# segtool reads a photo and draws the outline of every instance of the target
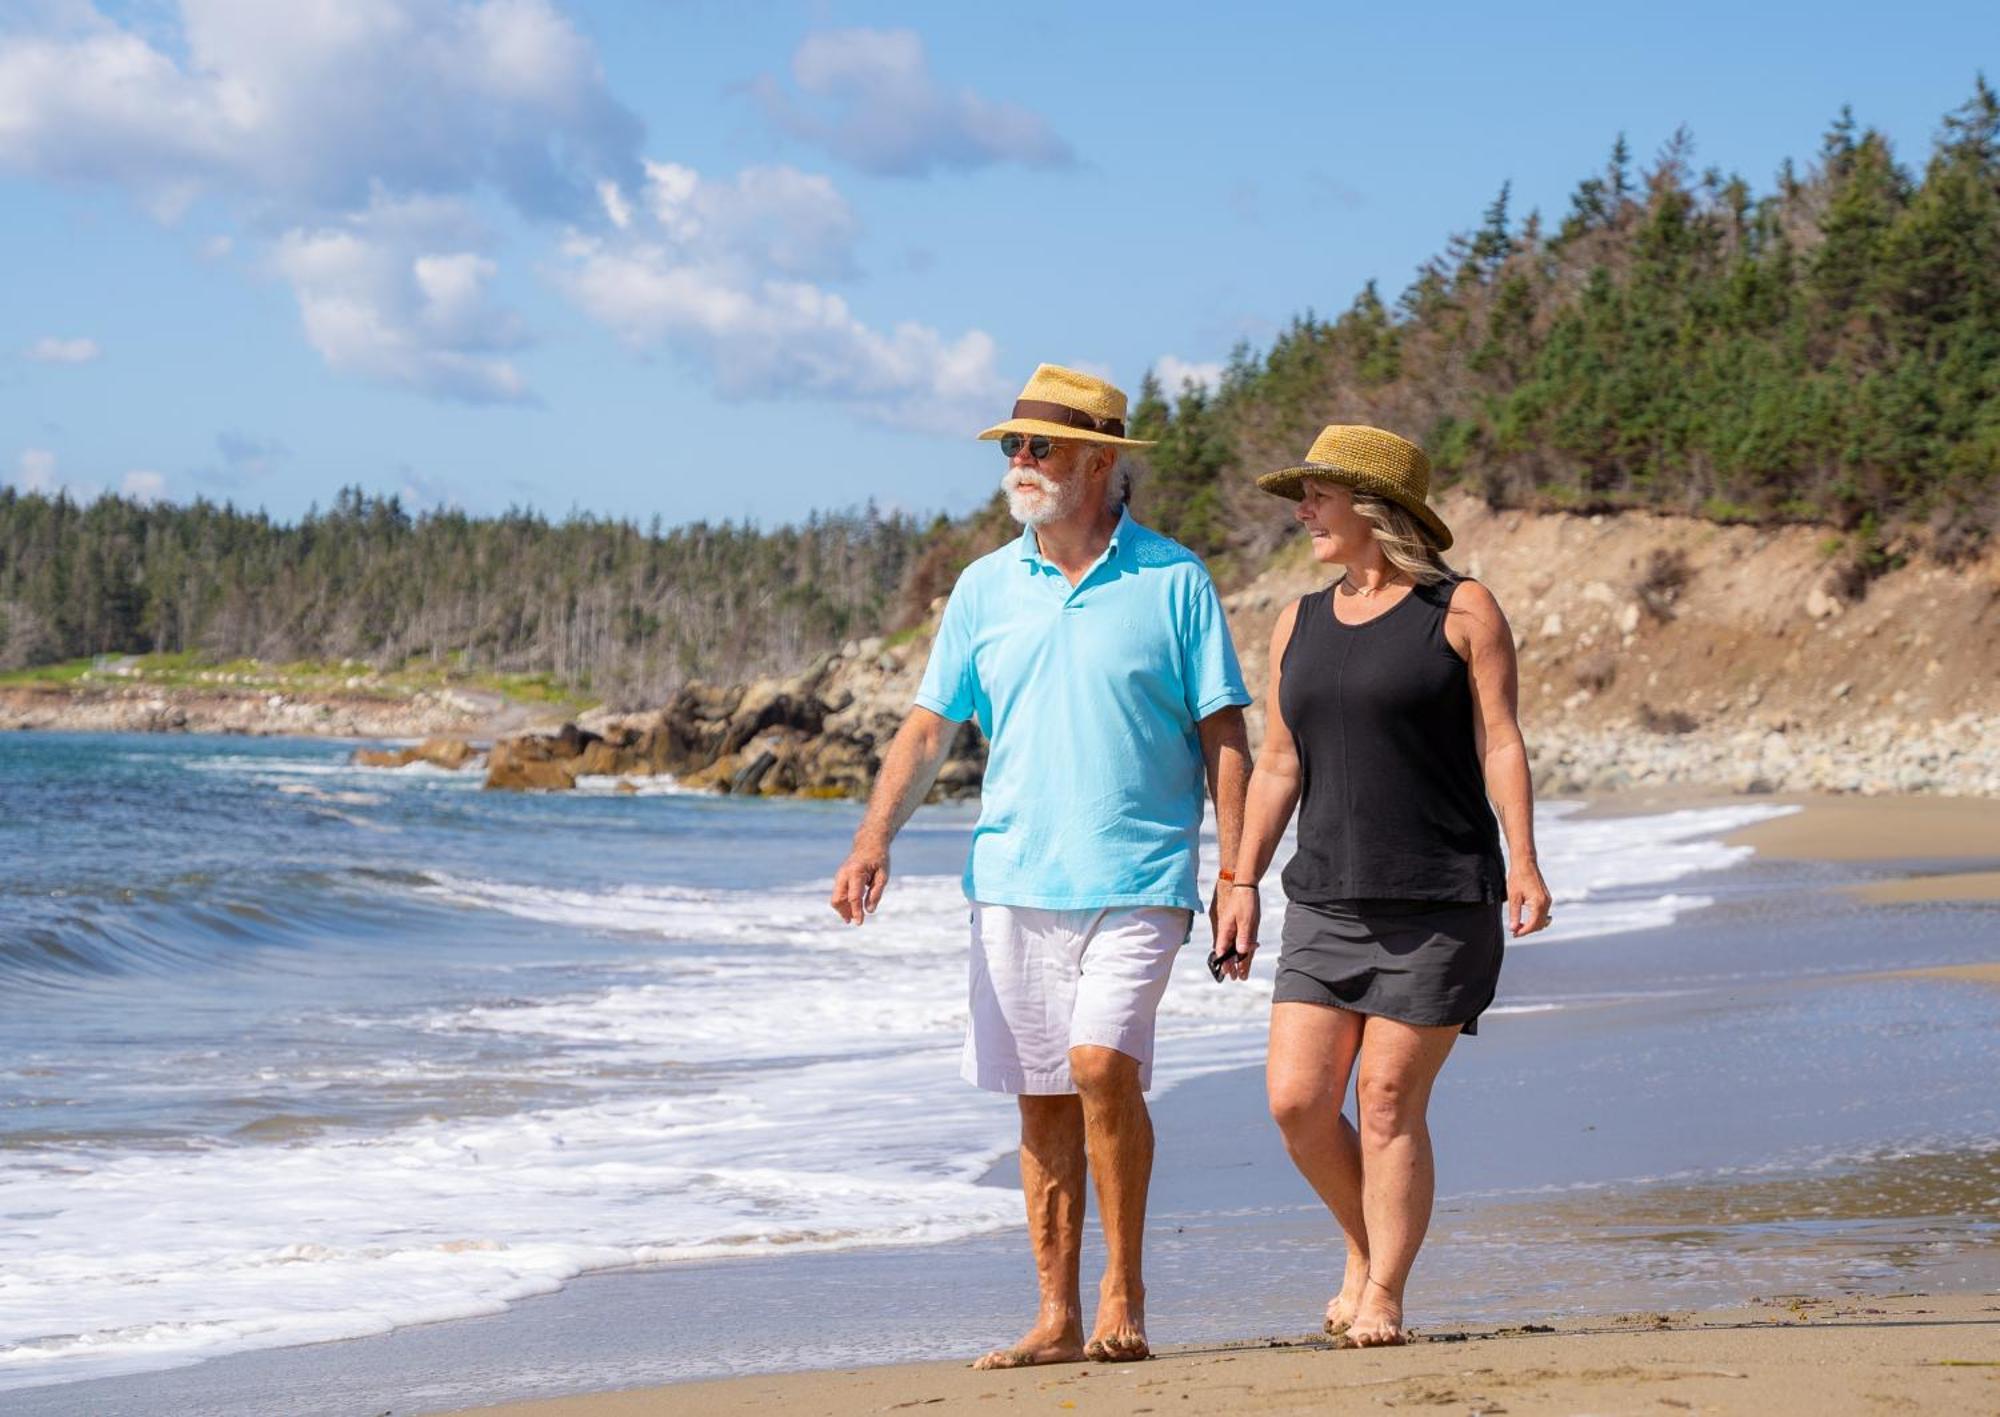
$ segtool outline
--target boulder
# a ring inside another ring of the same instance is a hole
[[[504,759],[498,763],[490,763],[484,787],[490,790],[569,790],[575,787],[575,776],[563,762]]]
[[[735,751],[766,729],[780,727],[810,734],[820,732],[826,710],[812,688],[818,675],[787,680],[761,679],[747,688],[729,722],[723,745],[724,751]]]
[[[431,737],[413,747],[390,750],[358,749],[350,760],[357,766],[385,768],[398,768],[421,761],[451,770],[460,769],[479,754],[465,739],[453,737]]]
[[[627,754],[608,740],[601,739],[596,742],[588,744],[575,760],[574,769],[576,776],[595,775],[617,776],[629,771]]]
[[[704,721],[726,721],[733,715],[745,692],[744,686],[712,685],[696,679],[683,686],[669,706],[668,713],[672,716]]]
[[[435,737],[425,739],[414,751],[416,760],[427,762],[446,769],[455,770],[462,768],[478,754],[465,739],[453,737]]]
[[[762,782],[779,760],[777,753],[767,748],[754,754],[749,762],[738,770],[729,783],[728,790],[731,795],[753,795],[759,792]]]
[[[576,757],[556,755],[562,739],[532,735],[498,741],[488,755],[485,788],[503,790],[566,790],[574,787]]]

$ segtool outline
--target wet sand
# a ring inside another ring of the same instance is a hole
[[[1922,863],[1910,874],[1847,886],[1860,899],[1875,904],[2000,900],[2000,870],[1980,869],[2000,858],[2000,802],[1979,798],[1818,796],[1773,799],[1804,808],[1800,812],[1754,825],[1725,837],[1729,843],[1751,846],[1762,858],[1832,862]]]
[[[1807,796],[1741,799],[1799,806],[1803,811],[1751,825],[1724,838],[1728,843],[1752,846],[1761,857],[1835,862],[1992,860],[2000,857],[2000,803],[1989,799],[1910,796],[1887,797]]]
[[[1874,904],[1962,901],[2000,901],[2000,871],[1970,871],[1959,873],[1922,873],[1902,878],[1849,887],[1861,899]]]
[[[1557,1414],[1614,1411],[1755,1413],[1763,1417],[1819,1417],[1836,1412],[1978,1413],[2000,1410],[2000,1297],[1959,1295],[1773,1299],[1735,1310],[1620,1315],[1603,1319],[1437,1333],[1396,1350],[1335,1351],[1313,1337],[1178,1347],[1140,1365],[1074,1365],[1000,1373],[975,1373],[960,1362],[779,1375],[505,1405],[476,1410],[500,1417],[663,1417],[772,1412],[848,1417],[892,1411],[983,1412],[1025,1410],[1107,1414],[1240,1412],[1279,1413],[1408,1408],[1459,1413]]]
[[[1909,978],[1955,980],[2000,987],[2000,962],[1990,963],[1939,967],[1902,972],[1898,977]]]

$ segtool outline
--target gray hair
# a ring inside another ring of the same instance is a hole
[[[1075,466],[1101,453],[1110,455],[1113,462],[1107,482],[1104,505],[1108,511],[1115,512],[1130,501],[1132,482],[1130,471],[1124,464],[1116,446],[1084,440],[1074,440],[1070,445],[1078,450]]]
[[[1386,560],[1418,584],[1432,584],[1448,578],[1452,573],[1443,560],[1429,533],[1413,515],[1400,505],[1387,499],[1355,491],[1350,495],[1354,511],[1369,523],[1374,537]]]

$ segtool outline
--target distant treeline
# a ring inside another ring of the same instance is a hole
[[[1816,522],[1844,533],[1850,570],[1863,577],[1919,542],[1947,560],[1981,546],[2000,511],[2000,99],[1981,77],[1970,100],[1946,117],[1921,175],[1899,166],[1883,136],[1842,113],[1806,172],[1788,162],[1761,196],[1741,176],[1696,167],[1693,139],[1679,132],[1641,172],[1620,136],[1603,171],[1581,181],[1559,221],[1512,217],[1508,188],[1390,306],[1370,283],[1338,318],[1300,317],[1262,355],[1240,346],[1216,389],[1143,383],[1131,423],[1159,446],[1137,458],[1136,513],[1207,555],[1224,582],[1254,573],[1289,523],[1250,478],[1299,457],[1324,422],[1374,422],[1425,442],[1444,481],[1469,484],[1493,503],[1600,511],[1640,505],[1720,520]],[[271,659],[356,657],[378,662],[459,655],[481,669],[550,673],[616,701],[651,699],[689,675],[738,676],[791,667],[841,638],[914,624],[966,563],[1013,531],[997,501],[955,523],[842,513],[776,532],[702,525],[663,532],[605,520],[408,512],[355,491],[293,527],[208,504],[148,507],[109,497],[88,507],[0,490],[0,668],[113,651],[188,650]]]
[[[699,673],[748,674],[786,669],[847,636],[871,634],[897,610],[893,600],[925,531],[918,523],[867,511],[813,517],[803,526],[768,532],[723,524],[645,531],[624,522],[581,517],[553,523],[529,512],[477,519],[451,510],[412,516],[397,501],[345,490],[332,507],[289,525],[207,503],[143,505],[109,496],[86,506],[0,489],[0,667],[13,668],[104,652],[197,651],[219,658],[252,656],[272,661],[353,658],[386,665],[423,657],[501,671],[550,674],[616,702],[642,702]]]
[[[1758,195],[1740,175],[1696,167],[1694,142],[1684,129],[1639,173],[1621,136],[1603,170],[1579,184],[1559,221],[1514,220],[1504,185],[1476,230],[1453,239],[1389,308],[1371,283],[1337,319],[1299,318],[1260,356],[1239,347],[1218,389],[1164,390],[1149,380],[1135,409],[1136,436],[1160,439],[1141,487],[1150,520],[1210,556],[1255,562],[1286,529],[1247,475],[1297,459],[1324,422],[1375,422],[1425,443],[1445,479],[1467,481],[1493,503],[1598,510],[1640,505],[1722,520],[1819,522],[1845,530],[1864,565],[1881,563],[1900,542],[1920,540],[1947,558],[1975,548],[1993,526],[2000,493],[2000,102],[1982,76],[1971,99],[1946,118],[1920,176],[1896,163],[1885,137],[1842,112],[1807,173],[1785,164],[1772,191]]]

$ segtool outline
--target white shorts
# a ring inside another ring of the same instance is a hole
[[[975,904],[971,912],[970,1019],[962,1057],[961,1076],[983,1089],[1011,1094],[1060,1095],[1075,1093],[1068,1061],[1069,1048],[1090,1045],[1110,1048],[1138,1059],[1141,1089],[1150,1087],[1156,1015],[1177,951],[1190,935],[1192,912],[1176,907],[1142,907],[1060,910]]]

